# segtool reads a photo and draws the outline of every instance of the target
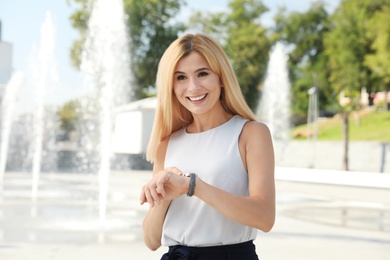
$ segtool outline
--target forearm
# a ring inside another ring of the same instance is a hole
[[[199,178],[197,178],[195,191],[194,195],[218,211],[225,216],[244,225],[251,226],[266,232],[270,231],[275,221],[275,208],[273,198],[263,198],[260,196],[239,196],[217,188],[206,183]]]
[[[158,249],[161,245],[162,230],[166,214],[171,201],[163,201],[160,205],[156,205],[150,208],[148,213],[143,222],[143,227],[144,241],[148,248],[154,251]]]

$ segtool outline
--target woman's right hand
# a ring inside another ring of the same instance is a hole
[[[144,185],[141,191],[140,200],[140,204],[142,205],[147,202],[152,208],[155,204],[160,205],[162,200],[171,200],[176,198],[182,195],[187,193],[189,186],[189,178],[184,176],[184,175],[178,168],[174,167],[168,167],[154,175],[153,178]]]

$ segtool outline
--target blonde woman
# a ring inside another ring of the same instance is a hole
[[[155,120],[147,153],[147,159],[154,162],[153,175],[150,181],[143,186],[140,197],[140,204],[149,203],[150,209],[143,222],[144,242],[152,250],[158,249],[161,245],[168,246],[170,250],[160,259],[258,259],[253,241],[256,237],[258,230],[269,232],[273,226],[275,218],[274,152],[270,132],[265,125],[256,121],[253,114],[245,102],[235,75],[227,56],[218,43],[209,36],[200,34],[188,34],[177,39],[166,50],[160,61],[157,76],[157,104]]]

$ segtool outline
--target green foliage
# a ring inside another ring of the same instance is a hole
[[[172,18],[176,16],[184,2],[183,0],[145,0],[141,1],[137,0],[125,0],[125,11],[128,15],[128,27],[132,42],[131,49],[133,65],[132,69],[135,76],[138,87],[137,95],[140,99],[146,97],[148,90],[155,87],[155,78],[157,71],[159,61],[164,52],[171,42],[177,39],[179,33],[185,30],[185,26],[178,22],[173,22]]]
[[[191,30],[210,34],[220,42],[230,58],[246,100],[252,109],[256,109],[261,82],[264,78],[268,61],[268,53],[272,44],[278,41],[284,42],[290,52],[289,66],[293,101],[293,114],[303,117],[306,113],[308,104],[307,90],[314,86],[319,87],[319,103],[321,111],[333,110],[335,112],[343,110],[353,111],[355,105],[348,108],[338,106],[337,98],[341,90],[345,90],[352,96],[359,95],[361,87],[366,87],[369,93],[390,88],[390,29],[389,24],[390,10],[390,0],[343,0],[333,13],[329,14],[325,8],[325,1],[314,1],[306,12],[291,12],[281,9],[275,17],[275,26],[268,31],[260,24],[260,18],[268,10],[263,1],[249,0],[230,0],[226,11],[214,13],[200,12],[191,15],[188,26]],[[128,27],[131,40],[132,71],[135,75],[137,88],[136,90],[137,98],[144,98],[153,87],[159,59],[167,47],[187,27],[173,19],[185,3],[185,0],[143,0],[124,0],[125,11],[128,16]],[[80,56],[86,33],[92,0],[67,0],[68,4],[75,3],[80,7],[71,17],[72,25],[80,32],[80,38],[75,41],[71,53],[72,61],[77,68],[80,63]]]
[[[331,71],[330,79],[333,85],[337,88],[338,92],[344,89],[356,89],[358,92],[359,82],[359,76],[361,69],[361,63],[362,57],[357,55],[362,52],[361,48],[365,48],[360,44],[364,41],[361,38],[358,44],[359,39],[364,35],[362,26],[357,25],[357,21],[364,18],[356,16],[361,14],[356,6],[349,7],[351,4],[344,2],[344,7],[339,7],[335,14],[332,16],[333,26],[332,31],[328,34],[325,42],[327,47],[327,52],[330,58],[329,66]]]
[[[174,22],[172,19],[178,12],[183,4],[184,0],[145,0],[141,1],[135,0],[124,0],[124,4],[125,12],[128,17],[127,22],[130,38],[130,48],[132,60],[132,72],[135,77],[135,86],[133,88],[137,99],[146,97],[149,90],[154,88],[155,78],[157,71],[158,63],[163,53],[170,43],[177,38],[179,33],[185,29],[184,25],[178,22]],[[72,64],[79,69],[82,49],[88,28],[88,21],[91,13],[93,1],[87,0],[72,0],[81,7],[70,17],[73,27],[78,30],[81,37],[74,42],[71,51]]]
[[[78,115],[78,111],[80,107],[80,105],[78,101],[70,101],[66,103],[58,110],[58,112],[57,113],[61,123],[59,128],[64,131],[65,139],[69,140],[76,129],[76,125],[78,124],[79,119]]]
[[[233,0],[228,3],[229,8],[229,12],[211,13],[197,13],[192,16],[190,20],[190,27],[195,28],[202,32],[210,34],[220,42],[230,58],[244,96],[248,104],[253,111],[256,110],[259,94],[259,85],[265,76],[268,59],[268,53],[270,49],[270,42],[266,33],[266,29],[259,23],[259,17],[268,10],[261,1],[249,0],[251,1],[239,0]]]
[[[372,16],[368,23],[369,30],[367,32],[368,36],[373,40],[370,48],[376,52],[365,55],[365,64],[372,70],[375,77],[381,79],[382,84],[386,90],[390,90],[390,26],[389,22],[390,16],[390,6],[384,6],[383,8]]]
[[[372,78],[372,70],[365,62],[365,56],[374,53],[371,47],[373,41],[367,32],[371,29],[367,22],[379,11],[386,5],[390,4],[390,0],[361,0],[357,1],[353,0],[344,0],[332,16],[332,27],[326,38],[325,43],[329,57],[330,80],[336,90],[340,91],[344,89],[350,89],[351,91],[360,92],[361,87],[366,86],[369,92],[378,91],[378,86]]]
[[[308,105],[306,91],[313,85],[319,87],[319,104],[322,111],[337,108],[338,111],[345,110],[353,110],[356,104],[351,107],[339,107],[335,98],[343,90],[348,90],[350,96],[358,96],[362,87],[366,87],[369,93],[382,90],[383,86],[388,86],[389,50],[389,25],[388,21],[390,0],[345,0],[338,6],[333,14],[329,16],[322,1],[314,2],[308,11],[303,13],[293,12],[287,13],[285,9],[281,9],[275,17],[276,24],[271,37],[274,41],[282,41],[288,44],[291,49],[289,65],[293,97],[293,113],[298,114],[305,113]]]
[[[305,114],[308,107],[308,96],[307,92],[311,87],[316,86],[319,90],[319,102],[321,111],[329,109],[328,103],[331,103],[333,91],[328,80],[328,70],[326,69],[328,58],[325,52],[324,42],[324,38],[329,29],[329,16],[322,1],[313,2],[307,12],[296,12],[286,13],[286,9],[280,9],[278,13],[275,17],[275,26],[272,37],[273,41],[281,41],[288,45],[291,49],[289,63],[290,78],[292,83],[293,103],[292,109],[294,114]]]
[[[390,112],[377,111],[369,112],[369,113],[362,111],[357,111],[350,114],[349,126],[350,132],[350,141],[377,141],[390,142],[390,135],[388,134],[390,130]],[[327,141],[331,140],[340,141],[342,140],[342,125],[340,116],[335,116],[334,118],[319,120],[318,130],[319,132],[318,140]],[[305,139],[305,135],[299,135],[298,133],[306,133],[306,125],[302,125],[292,129],[293,136],[300,136],[296,139]]]
[[[270,42],[266,34],[266,30],[258,21],[262,14],[266,12],[267,8],[263,5],[262,1],[256,1],[234,0],[229,3],[230,11],[228,18],[226,19],[228,23],[227,30],[227,41],[225,47],[232,63],[246,101],[253,111],[256,110],[259,97],[259,86],[262,80],[265,76],[267,64],[269,59],[268,55],[270,48]]]
[[[88,27],[88,23],[91,12],[91,4],[94,1],[84,0],[72,0],[79,5],[81,5],[79,10],[77,10],[69,17],[73,27],[79,32],[80,38],[75,40],[71,48],[70,53],[71,60],[74,67],[80,69],[82,48],[86,38]],[[71,0],[67,0],[68,4],[71,5]]]

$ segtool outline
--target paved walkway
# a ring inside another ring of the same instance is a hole
[[[6,173],[0,203],[0,260],[35,259],[39,260],[54,259],[81,260],[158,259],[167,250],[163,247],[154,252],[147,250],[142,241],[141,223],[148,206],[140,206],[138,202],[139,190],[150,176],[151,172],[133,171],[124,173],[118,172],[112,173],[110,180],[108,202],[106,214],[99,213],[99,200],[96,175],[76,174],[42,174],[37,202],[31,202],[31,174]],[[376,189],[296,182],[289,180],[277,180],[277,219],[273,231],[265,234],[260,232],[255,242],[261,259],[318,260],[327,259],[374,259],[379,260],[390,259],[390,198],[388,189]]]

